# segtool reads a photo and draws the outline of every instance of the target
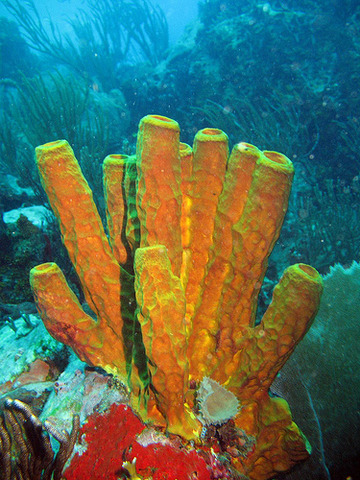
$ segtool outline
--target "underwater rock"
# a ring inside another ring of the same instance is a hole
[[[4,227],[1,237],[1,243],[3,247],[0,251],[0,275],[1,283],[0,302],[18,304],[32,299],[27,273],[29,269],[39,261],[45,259],[48,246],[47,235],[40,229],[46,222],[44,217],[46,208],[39,206],[33,206],[12,210],[3,214]]]
[[[66,368],[54,384],[52,391],[47,401],[41,414],[41,419],[45,419],[51,422],[59,428],[67,429],[71,428],[72,414],[78,414],[82,423],[92,414],[96,411],[99,412],[105,411],[114,403],[129,403],[128,393],[123,385],[101,371],[87,367],[85,363],[81,362],[72,352]]]
[[[25,321],[21,318],[14,321],[15,331],[7,324],[0,327],[0,385],[9,381],[14,382],[22,373],[26,371],[33,362],[39,358],[55,364],[59,364],[64,356],[65,347],[50,336],[36,315],[28,315],[33,328],[26,327]]]
[[[53,214],[45,207],[38,205],[33,206],[25,207],[20,207],[15,209],[4,212],[3,219],[6,224],[15,223],[18,221],[21,215],[25,216],[28,220],[30,222],[37,227],[40,228],[47,224],[46,217]]]
[[[31,187],[20,187],[18,178],[10,174],[3,175],[5,176],[0,176],[1,198],[2,203],[6,211],[13,209],[19,208],[25,203],[29,204],[30,202],[35,203],[35,193]]]

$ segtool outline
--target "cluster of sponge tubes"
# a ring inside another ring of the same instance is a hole
[[[292,419],[288,405],[283,399],[271,397],[268,392],[271,383],[309,327],[317,312],[322,290],[322,277],[311,267],[302,263],[289,267],[275,288],[272,301],[259,324],[255,323],[257,298],[267,267],[267,260],[279,235],[287,207],[293,174],[293,165],[287,157],[276,152],[262,151],[247,143],[236,144],[229,156],[227,135],[218,129],[202,129],[195,137],[193,148],[179,141],[180,131],[177,122],[163,116],[149,115],[140,120],[136,156],[109,155],[103,165],[105,198],[107,214],[107,235],[92,197],[92,193],[66,140],[49,143],[35,149],[42,183],[61,228],[62,238],[81,283],[86,301],[94,313],[94,317],[87,315],[56,264],[49,263],[34,267],[30,275],[33,292],[45,326],[55,338],[68,345],[88,364],[101,367],[128,383],[133,394],[133,401],[144,420],[151,421],[188,440],[199,441],[201,425],[192,410],[196,387],[204,377],[210,377],[224,386],[236,396],[240,406],[234,423],[256,441],[250,455],[231,459],[235,468],[253,479],[266,479],[307,457],[310,446]]]

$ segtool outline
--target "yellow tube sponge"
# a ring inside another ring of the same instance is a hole
[[[102,349],[109,349],[105,356],[95,352],[89,357],[86,341],[78,343],[78,337],[69,335],[66,342],[83,358],[88,358],[88,364],[102,367],[126,380],[132,361],[132,348],[123,337],[125,331],[133,331],[135,302],[131,286],[131,277],[117,262],[106,235],[89,187],[82,173],[79,165],[69,144],[62,140],[36,147],[36,157],[41,181],[55,215],[59,222],[63,242],[80,280],[86,300],[96,316],[97,322],[87,321],[92,330],[95,323],[98,334],[103,330],[102,342],[111,328],[112,345],[104,342]],[[72,299],[67,302],[55,302],[53,298],[59,298],[49,279],[48,269],[40,266],[33,269],[30,276],[31,285],[36,299],[42,302],[39,307],[46,324],[53,327],[48,328],[55,338],[64,341],[60,334],[61,326],[78,324],[83,325],[84,314],[79,306],[74,301],[75,296],[67,285],[59,269],[53,266],[51,270],[66,298]],[[62,321],[66,316],[64,312],[68,312],[69,321]],[[59,328],[55,328],[55,322],[59,322]],[[64,316],[60,317],[60,310]]]
[[[166,246],[174,274],[179,276],[182,260],[181,229],[180,225],[182,196],[181,193],[181,168],[179,148],[179,139],[180,129],[178,123],[166,117],[148,115],[140,121],[137,145],[138,172],[137,195],[137,205],[140,224],[140,246],[144,247],[162,244]]]
[[[322,277],[311,267],[300,263],[288,268],[274,290],[273,299],[259,324],[255,324],[257,299],[266,270],[268,258],[279,235],[287,207],[294,170],[291,161],[280,153],[260,150],[248,143],[237,143],[229,156],[226,133],[214,128],[203,129],[196,135],[193,148],[179,141],[180,131],[176,121],[157,115],[149,115],[140,120],[136,156],[112,155],[105,159],[103,170],[107,220],[107,236],[92,198],[91,192],[69,145],[64,141],[50,143],[35,149],[40,177],[60,226],[63,240],[81,282],[86,300],[94,313],[94,318],[86,315],[56,264],[44,264],[32,269],[30,278],[36,301],[45,325],[54,337],[70,345],[79,356],[90,364],[100,366],[128,381],[132,394],[132,405],[136,405],[144,419],[161,426],[189,441],[200,442],[201,414],[207,426],[213,417],[216,427],[233,415],[240,453],[231,457],[231,463],[239,472],[252,480],[266,480],[309,456],[309,445],[292,418],[286,401],[268,395],[271,383],[310,326],[317,312],[322,291]],[[228,406],[225,413],[220,410],[225,400]]]
[[[125,376],[125,367],[122,344],[109,326],[105,323],[98,322],[84,312],[76,296],[69,287],[63,274],[55,263],[46,263],[33,268],[30,273],[30,282],[35,295],[36,303],[44,324],[53,337],[65,344],[70,345],[80,359],[91,365],[101,365],[109,371],[115,371]]]
[[[100,317],[105,319],[110,326],[117,326],[120,307],[120,268],[112,252],[99,215],[92,197],[92,193],[82,173],[78,163],[69,144],[65,141],[56,141],[36,148],[37,163],[41,181],[53,210],[59,222],[63,241],[81,282],[86,300],[95,313]]]
[[[184,263],[182,270],[182,282],[186,291],[187,313],[189,332],[195,327],[194,323],[189,321],[193,315],[195,307],[202,293],[202,286],[208,261],[209,249],[213,241],[214,219],[216,215],[218,200],[222,189],[228,154],[228,139],[225,133],[220,130],[207,128],[202,130],[196,134],[194,141],[192,170],[187,191],[188,205],[188,212],[184,212],[188,217],[187,230],[188,240],[183,259]]]
[[[152,385],[156,394],[159,409],[167,421],[171,432],[179,434],[188,439],[196,437],[200,428],[199,424],[188,410],[186,404],[186,395],[188,388],[188,361],[186,357],[187,341],[184,318],[185,314],[185,295],[179,278],[172,273],[170,261],[165,246],[153,246],[155,247],[139,248],[135,253],[135,288],[137,302],[139,306],[138,317],[142,330],[145,348],[150,361],[150,370],[152,374]]]
[[[257,298],[267,266],[267,259],[279,234],[285,213],[293,175],[293,164],[283,155],[260,151],[252,145],[242,143],[235,146],[230,157],[223,183],[223,189],[219,199],[218,209],[214,219],[214,229],[213,242],[209,250],[209,258],[206,275],[202,285],[201,298],[197,301],[192,321],[194,333],[190,341],[191,355],[190,373],[195,379],[199,374],[208,375],[211,371],[209,367],[209,349],[214,355],[212,363],[214,369],[220,357],[228,358],[236,350],[233,339],[241,325],[253,325],[255,320]]]

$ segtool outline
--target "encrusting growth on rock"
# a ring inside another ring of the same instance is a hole
[[[255,324],[257,298],[266,271],[268,258],[279,234],[286,211],[293,175],[293,166],[288,158],[276,152],[262,151],[247,143],[236,144],[229,157],[227,135],[214,128],[205,128],[196,135],[193,149],[179,141],[180,130],[176,121],[157,115],[148,115],[140,121],[136,157],[116,155],[107,158],[104,165],[104,181],[108,230],[107,236],[92,198],[91,192],[69,145],[64,140],[37,147],[36,154],[41,180],[61,228],[63,240],[81,282],[86,300],[96,316],[96,320],[86,315],[56,264],[44,264],[32,269],[30,279],[37,305],[46,327],[55,338],[71,346],[82,359],[91,365],[100,366],[127,382],[132,391],[133,404],[145,419],[166,427],[168,431],[198,442],[202,426],[193,411],[196,387],[205,376],[217,382],[237,398],[241,407],[234,419],[236,427],[255,440],[253,449],[242,457],[232,457],[232,465],[241,473],[255,480],[270,478],[308,456],[309,446],[301,432],[292,420],[288,405],[283,399],[270,397],[268,391],[272,381],[310,326],[317,312],[322,291],[322,277],[311,267],[300,263],[288,268],[275,288],[272,302],[259,325]]]

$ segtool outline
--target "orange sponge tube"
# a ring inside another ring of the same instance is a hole
[[[166,419],[170,431],[189,439],[197,438],[200,430],[200,424],[188,410],[186,406],[186,395],[188,388],[188,361],[186,357],[187,341],[184,318],[185,314],[185,295],[179,278],[172,273],[170,261],[164,246],[155,246],[137,249],[135,257],[135,285],[137,302],[139,306],[138,318],[141,325],[146,352],[151,362],[153,375],[153,385],[156,393],[158,407]]]
[[[181,172],[179,148],[179,138],[180,128],[176,121],[161,116],[148,115],[140,121],[137,145],[138,171],[137,204],[140,226],[141,246],[165,245],[167,249],[174,275],[180,274],[182,256],[181,233],[180,221],[181,217]]]
[[[117,155],[108,157],[103,165],[109,241],[105,233],[90,190],[70,147],[65,141],[53,142],[36,148],[37,160],[42,182],[60,226],[64,243],[79,276],[87,301],[94,312],[94,318],[86,315],[56,264],[42,264],[31,271],[31,282],[38,307],[45,324],[52,335],[72,347],[82,359],[130,381],[133,397],[140,396],[139,406],[144,417],[189,440],[199,441],[200,425],[192,410],[197,387],[205,375],[222,384],[236,396],[240,406],[234,421],[254,448],[248,455],[231,458],[232,466],[252,480],[266,480],[308,456],[309,447],[301,432],[293,422],[286,401],[269,396],[269,386],[311,324],[319,306],[322,289],[321,276],[309,266],[300,264],[288,268],[275,289],[272,302],[259,325],[255,325],[257,297],[266,271],[268,258],[279,235],[286,210],[293,176],[293,166],[288,158],[276,152],[262,152],[250,144],[236,144],[229,158],[227,135],[218,129],[208,128],[197,133],[193,148],[179,142],[179,126],[174,120],[157,115],[148,115],[140,121],[136,158]],[[142,394],[150,391],[150,399]]]

